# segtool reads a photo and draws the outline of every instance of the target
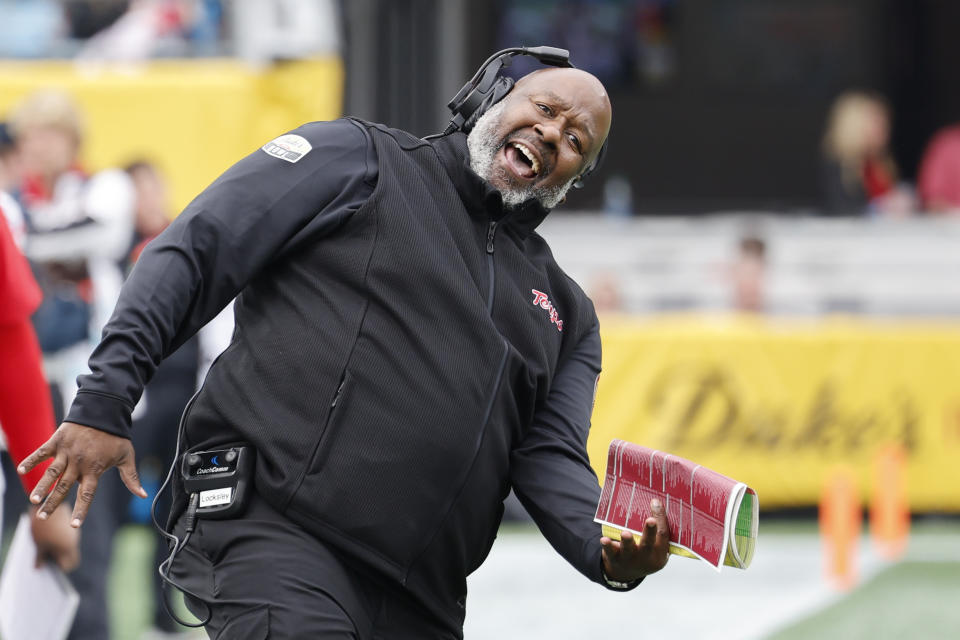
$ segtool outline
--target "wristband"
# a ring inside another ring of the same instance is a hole
[[[610,578],[606,573],[604,568],[601,562],[601,574],[605,584],[610,588],[616,590],[628,590],[633,588],[639,584],[643,579],[642,577],[629,582],[618,581]]]

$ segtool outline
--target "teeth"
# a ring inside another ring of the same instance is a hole
[[[540,167],[539,162],[530,150],[525,146],[519,143],[514,142],[513,146],[519,151],[530,161],[535,175],[539,173]]]

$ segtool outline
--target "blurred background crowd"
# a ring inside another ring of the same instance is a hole
[[[570,49],[573,62],[604,80],[613,102],[614,120],[605,165],[541,228],[560,261],[590,294],[604,319],[605,374],[598,398],[590,456],[602,466],[606,441],[615,436],[673,448],[757,487],[763,507],[802,508],[816,505],[831,463],[853,464],[865,496],[870,493],[872,452],[893,442],[908,452],[909,499],[914,513],[957,513],[960,501],[948,472],[960,457],[960,393],[950,388],[960,362],[960,95],[954,62],[960,59],[960,3],[950,0],[283,0],[0,0],[0,209],[45,296],[33,318],[57,417],[68,406],[90,350],[137,255],[201,189],[238,158],[304,121],[355,115],[426,135],[443,129],[446,103],[489,53],[506,46],[547,44]],[[134,437],[145,487],[154,491],[169,465],[179,413],[232,331],[229,310],[159,369],[135,415]],[[89,606],[82,605],[74,637],[106,638],[106,585],[114,533],[125,524],[148,522],[146,507],[129,501],[113,473],[84,528],[83,563],[73,578]],[[157,637],[175,630],[159,608],[153,621]],[[24,508],[24,496],[8,488],[6,512]],[[521,75],[533,67],[519,59],[509,73]]]
[[[960,13],[954,2],[893,0],[729,2],[699,4],[675,0],[499,0],[480,7],[467,1],[212,0],[0,0],[0,58],[10,60],[67,59],[85,63],[143,63],[158,59],[235,57],[259,66],[318,56],[339,56],[346,64],[345,110],[426,135],[442,126],[445,100],[487,51],[517,43],[548,42],[571,49],[575,63],[602,78],[619,106],[613,136],[618,141],[605,178],[572,203],[576,207],[628,214],[700,213],[719,210],[758,209],[794,214],[905,216],[957,212],[960,199],[948,176],[956,163],[960,98],[949,62],[960,52],[953,30]],[[531,63],[519,61],[513,74],[528,72]]]

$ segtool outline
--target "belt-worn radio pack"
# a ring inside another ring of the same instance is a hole
[[[255,451],[253,447],[244,445],[220,449],[185,453],[182,458],[181,471],[185,491],[189,494],[198,494],[199,498],[196,513],[197,517],[208,519],[221,519],[235,517],[245,509],[250,494],[255,460]]]

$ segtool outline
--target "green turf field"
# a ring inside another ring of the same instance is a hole
[[[912,638],[927,640],[960,638],[960,524],[960,520],[953,518],[932,518],[913,523],[909,548],[903,560],[891,565],[830,605],[796,622],[769,636],[769,640],[797,640],[818,638],[842,638],[846,640],[874,640]],[[766,528],[777,530],[776,526]]]
[[[136,640],[151,623],[152,598],[160,579],[153,564],[152,545],[152,529],[144,526],[128,526],[119,531],[114,561],[111,572],[109,588],[111,608],[111,629],[115,639]],[[196,620],[182,606],[182,600],[178,595],[177,602],[178,615],[187,620]],[[207,638],[206,634],[196,630],[197,638]]]
[[[915,638],[927,640],[960,638],[960,562],[917,562],[907,561],[888,568],[835,604],[771,636],[769,640],[791,640],[833,638],[848,640],[869,640]]]

